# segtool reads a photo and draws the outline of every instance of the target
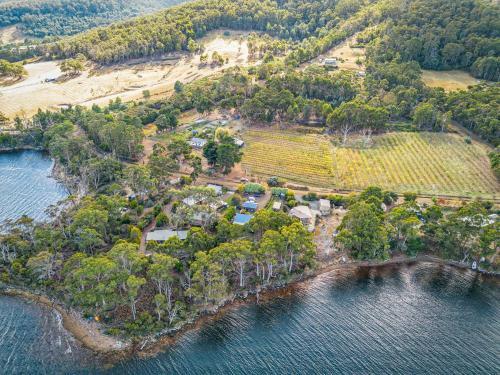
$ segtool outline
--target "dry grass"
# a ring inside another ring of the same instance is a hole
[[[355,48],[351,47],[356,43],[356,34],[323,54],[301,65],[301,68],[304,69],[311,65],[320,64],[326,58],[337,58],[339,70],[358,71],[364,71],[365,69],[364,63],[365,59],[365,48]],[[360,59],[363,64],[359,65],[355,62]]]
[[[146,59],[139,61],[131,61],[126,64],[116,65],[84,72],[79,76],[73,79],[58,83],[47,83],[43,81],[48,78],[56,78],[62,75],[57,61],[28,64],[25,67],[28,72],[27,79],[7,87],[0,87],[0,110],[12,118],[16,115],[23,115],[30,116],[37,112],[38,108],[47,109],[55,109],[68,104],[90,106],[94,104],[105,105],[112,99],[119,97],[124,101],[143,100],[143,90],[149,90],[152,97],[157,98],[169,95],[173,90],[174,85],[177,80],[186,83],[209,76],[236,65],[243,66],[250,64],[247,45],[244,36],[248,34],[243,32],[231,32],[231,36],[224,36],[222,30],[212,32],[201,40],[205,48],[205,52],[210,56],[214,51],[218,51],[223,56],[228,59],[228,63],[222,66],[200,65],[200,55],[189,56],[183,54],[180,59],[167,61]]]
[[[158,129],[156,125],[154,124],[147,124],[143,129],[143,133],[145,137],[150,137],[156,135]]]
[[[13,26],[9,26],[1,28],[0,29],[0,44],[5,44],[23,42],[25,38],[25,35],[18,29],[16,25],[11,25]]]
[[[305,135],[289,132],[280,132],[269,130],[249,130],[243,135],[247,144],[242,166],[251,174],[267,176],[276,175],[297,183],[320,187],[359,190],[371,185],[376,185],[398,192],[414,191],[423,194],[462,196],[478,196],[494,198],[498,195],[499,185],[490,168],[487,155],[490,150],[487,146],[475,142],[471,145],[466,144],[461,136],[454,134],[424,133],[392,133],[375,137],[373,147],[366,149],[347,147],[336,147],[323,135]]]
[[[423,70],[422,78],[425,84],[430,87],[440,87],[447,91],[466,90],[470,86],[476,85],[481,82],[476,79],[468,73],[464,71],[457,70],[445,71],[439,71]]]

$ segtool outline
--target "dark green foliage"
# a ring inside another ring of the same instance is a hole
[[[94,0],[13,0],[0,5],[0,27],[18,24],[25,35],[41,38],[48,36],[58,36],[74,34],[97,26],[106,25],[112,22],[150,12],[182,2],[181,0],[136,0],[132,1],[122,0],[108,0],[104,1]]]
[[[500,77],[498,58],[500,52],[498,40],[498,36],[500,13],[498,6],[493,3],[479,0],[475,1],[467,0],[444,1],[440,0],[415,0],[407,3],[397,9],[397,13],[391,17],[392,22],[388,23],[381,32],[375,47],[368,49],[372,59],[380,62],[389,61],[417,61],[422,68],[438,70],[449,69],[468,69],[472,67],[472,72],[478,77],[498,81]]]
[[[500,86],[496,85],[480,85],[474,87],[467,91],[461,91],[450,93],[446,101],[446,107],[451,113],[453,119],[461,124],[495,146],[500,145]]]

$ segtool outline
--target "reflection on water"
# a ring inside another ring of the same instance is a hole
[[[23,322],[25,328],[32,333],[19,343],[15,336],[1,342],[0,359],[4,363],[10,352],[4,349],[4,343],[12,339],[21,350],[12,361],[22,370],[26,356],[40,364],[39,373],[170,374],[362,374],[498,374],[500,367],[500,295],[497,281],[485,279],[474,273],[434,264],[421,263],[409,266],[393,266],[337,271],[322,275],[295,287],[271,300],[232,309],[218,319],[185,334],[174,344],[155,357],[145,359],[131,358],[110,369],[97,369],[95,361],[82,353],[75,364],[74,353],[66,354],[64,343],[54,359],[48,342],[43,349],[32,345],[47,328],[39,326],[36,319]],[[13,301],[0,299],[0,313],[3,305]],[[48,358],[45,363],[38,358]],[[23,316],[14,319],[25,320]]]
[[[64,198],[67,194],[66,188],[50,177],[52,169],[53,163],[50,158],[40,152],[28,150],[24,151],[4,153],[0,153],[0,223],[6,219],[16,219],[23,215],[27,215],[37,220],[43,220],[47,218],[45,212],[46,208]]]

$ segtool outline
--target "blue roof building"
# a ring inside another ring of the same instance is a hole
[[[233,224],[240,225],[244,225],[246,224],[252,219],[253,215],[243,214],[236,214],[236,215],[233,221]]]
[[[254,212],[257,210],[258,206],[259,205],[255,202],[251,201],[247,201],[243,203],[242,207],[246,210],[250,212]]]

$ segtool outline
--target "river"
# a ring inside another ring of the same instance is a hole
[[[37,220],[44,220],[48,218],[45,210],[51,205],[66,197],[68,193],[65,187],[50,177],[53,166],[53,161],[45,154],[39,151],[28,150],[14,152],[0,153],[0,222],[9,219],[16,219],[23,215],[27,215]]]
[[[336,271],[324,274],[292,288],[268,301],[231,308],[220,317],[182,335],[176,343],[151,358],[132,358],[105,369],[92,354],[81,348],[61,329],[56,315],[46,309],[18,299],[0,297],[0,368],[10,374],[157,374],[434,374],[498,374],[500,370],[500,296],[497,280],[487,279],[470,271],[429,263]]]

